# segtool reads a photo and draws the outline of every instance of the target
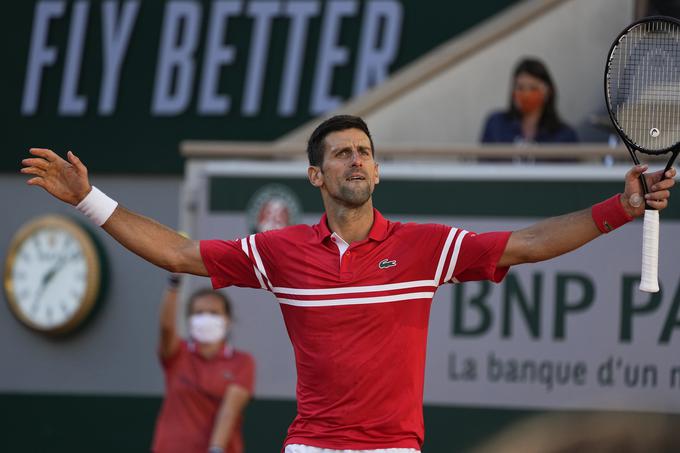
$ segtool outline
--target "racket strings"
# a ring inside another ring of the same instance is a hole
[[[616,122],[621,130],[641,151],[652,153],[664,151],[680,142],[680,28],[674,23],[663,21],[651,21],[636,25],[621,37],[617,45],[613,48],[607,70],[607,99]]]

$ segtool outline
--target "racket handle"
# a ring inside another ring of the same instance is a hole
[[[640,291],[651,292],[659,292],[658,275],[658,259],[659,237],[659,212],[656,210],[646,209],[644,214],[643,231],[642,256],[642,267],[640,287]]]

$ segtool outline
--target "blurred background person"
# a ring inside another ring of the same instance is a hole
[[[491,113],[485,123],[481,139],[481,143],[573,143],[579,141],[576,132],[559,118],[556,107],[557,90],[546,66],[536,58],[525,58],[518,63],[514,70],[511,83],[511,93],[507,110]]]
[[[164,295],[160,312],[160,340],[158,352],[165,376],[165,396],[157,421],[152,450],[156,453],[241,453],[245,450],[242,432],[243,412],[251,397],[254,385],[254,360],[248,353],[237,350],[227,340],[233,317],[230,300],[223,294],[209,289],[199,290],[190,296],[187,307],[189,339],[184,339],[179,336],[176,322],[179,276],[171,275],[168,287]]]

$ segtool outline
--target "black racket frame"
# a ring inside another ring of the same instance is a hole
[[[630,30],[642,24],[649,22],[662,21],[674,23],[680,28],[680,21],[672,17],[655,15],[657,16],[647,16],[630,24],[616,37],[611,46],[608,53],[603,78],[604,84],[605,102],[608,113],[613,124],[618,134],[626,146],[633,161],[637,165],[641,164],[635,152],[638,151],[648,155],[662,155],[671,152],[672,155],[664,169],[662,176],[662,180],[666,172],[670,169],[680,152],[680,143],[677,143],[667,148],[651,152],[636,145],[632,141],[623,131],[619,125],[614,114],[613,114],[608,93],[608,75],[613,52],[619,43],[622,37],[626,35]],[[644,175],[640,175],[640,180],[645,194],[649,193],[648,187]],[[647,206],[648,209],[656,209],[651,207]]]

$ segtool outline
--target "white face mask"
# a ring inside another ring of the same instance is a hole
[[[189,316],[189,328],[191,337],[195,340],[201,343],[214,343],[222,340],[226,337],[227,331],[227,326],[226,319],[222,316],[209,313],[200,313]]]

